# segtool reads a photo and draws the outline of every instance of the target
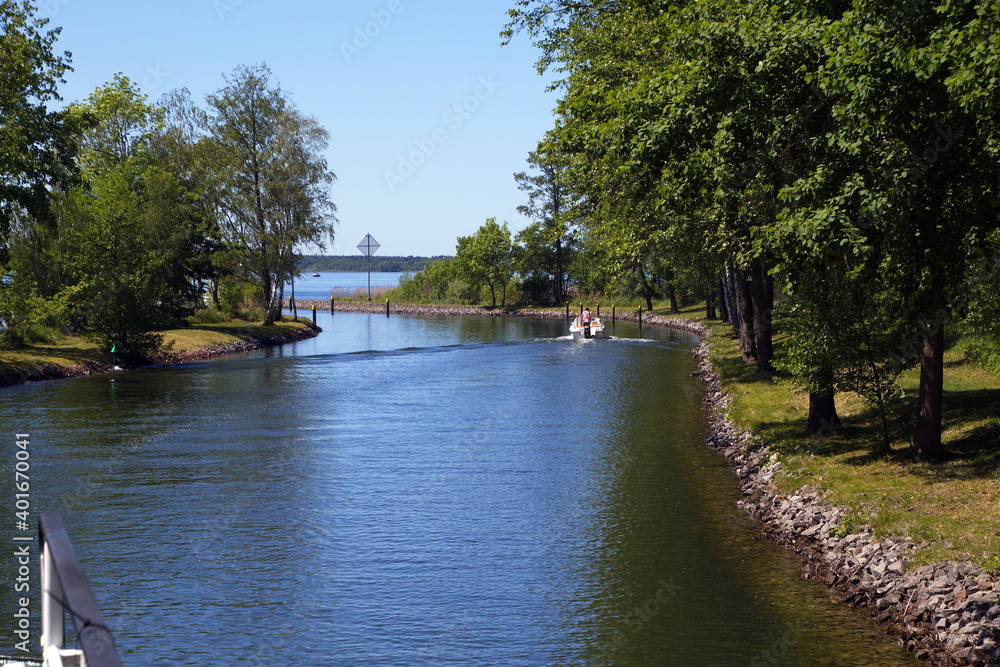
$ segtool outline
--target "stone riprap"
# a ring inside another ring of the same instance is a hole
[[[910,568],[916,545],[908,539],[877,538],[869,525],[860,525],[848,531],[842,520],[847,511],[824,502],[822,492],[806,485],[789,496],[779,493],[772,482],[782,467],[773,451],[738,429],[725,417],[729,401],[708,358],[708,344],[703,342],[694,350],[700,366],[695,374],[708,384],[705,402],[712,428],[706,443],[734,461],[743,496],[739,504],[758,520],[765,534],[778,543],[788,546],[806,558],[805,575],[825,581],[840,601],[867,608],[875,620],[900,636],[903,643],[919,657],[937,665],[1000,665],[1000,581],[971,562],[945,562]]]

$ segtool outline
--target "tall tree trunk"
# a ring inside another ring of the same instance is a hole
[[[274,323],[274,310],[273,306],[274,296],[274,292],[272,278],[269,270],[265,269],[263,273],[263,283],[262,285],[264,293],[265,309],[265,317],[262,324],[265,326],[272,326]]]
[[[285,284],[283,280],[281,280],[278,290],[278,296],[276,300],[276,305],[274,317],[275,321],[282,321],[283,319],[282,307],[284,302],[284,292]]]
[[[676,291],[673,283],[667,283],[666,287],[668,296],[670,303],[670,309],[672,313],[678,313],[679,311],[676,296]]]
[[[748,276],[754,312],[754,331],[757,354],[757,364],[760,371],[769,372],[773,370],[772,363],[774,356],[772,336],[772,326],[771,317],[772,313],[773,293],[769,288],[765,270],[759,261],[753,261],[750,267]]]
[[[807,423],[807,430],[811,433],[817,433],[824,436],[830,436],[842,427],[836,408],[834,394],[831,390],[830,394],[810,392],[809,397],[809,411]]]
[[[640,263],[638,266],[638,271],[642,281],[644,296],[647,306],[648,311],[653,311],[652,298],[652,292],[644,270],[644,266]]]
[[[920,383],[918,399],[918,409],[916,426],[914,436],[914,445],[916,457],[922,460],[937,460],[943,457],[944,452],[941,441],[942,421],[944,332],[944,324],[936,324],[936,329],[930,332],[923,345],[921,352]]]
[[[712,291],[706,294],[706,319],[711,320],[716,320],[716,314],[715,295]]]
[[[738,328],[739,308],[738,302],[739,296],[738,281],[741,279],[739,273],[734,265],[727,265],[724,277],[724,296],[729,316],[728,321],[734,328]]]
[[[734,274],[736,285],[736,306],[737,310],[736,323],[739,339],[739,349],[745,363],[755,363],[757,356],[757,352],[754,331],[754,315],[752,302],[751,289],[749,282],[739,269],[734,269]]]
[[[562,304],[565,300],[565,295],[563,281],[563,273],[562,241],[561,236],[556,240],[555,251],[556,262],[555,299],[555,304]]]
[[[728,279],[724,281],[721,277],[718,282],[720,316],[722,321],[726,323],[732,323],[730,312],[728,305],[727,292],[727,285]]]

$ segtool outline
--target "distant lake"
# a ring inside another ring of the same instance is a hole
[[[363,290],[367,293],[369,274],[365,272],[320,272],[318,278],[308,273],[295,280],[295,295],[298,300],[325,300],[330,298],[332,294],[339,297],[353,296],[356,290]],[[406,274],[394,272],[372,272],[371,277],[371,285],[373,292],[380,287],[398,287],[400,277]],[[290,289],[286,286],[285,297],[290,296]]]

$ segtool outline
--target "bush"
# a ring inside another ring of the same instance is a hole
[[[963,353],[971,362],[992,373],[1000,375],[1000,339],[994,336],[982,334],[969,334],[960,339],[954,348]]]
[[[24,290],[7,282],[0,291],[0,344],[8,348],[16,348],[34,343],[51,342],[68,328],[72,311],[80,290],[76,288],[67,289],[53,297],[47,298],[40,296],[33,291]]]
[[[400,286],[389,291],[385,296],[395,303],[433,303],[456,304],[474,304],[480,301],[480,286],[468,283],[463,277],[454,260],[444,259],[432,263],[424,270],[412,275],[408,274],[401,277]]]

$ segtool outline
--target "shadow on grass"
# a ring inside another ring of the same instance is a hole
[[[872,410],[844,419],[844,429],[831,436],[807,435],[803,423],[776,422],[763,424],[768,436],[786,447],[823,457],[848,455],[842,460],[845,464],[862,467],[878,460],[892,461],[905,466],[910,473],[935,481],[951,479],[960,480],[995,479],[1000,469],[1000,388],[945,392],[943,430],[963,429],[959,436],[944,442],[945,459],[932,465],[915,461],[911,444],[916,404],[912,400],[897,404],[890,425],[890,435],[894,446],[888,454],[872,456],[873,444],[881,441],[881,426],[877,414]]]

